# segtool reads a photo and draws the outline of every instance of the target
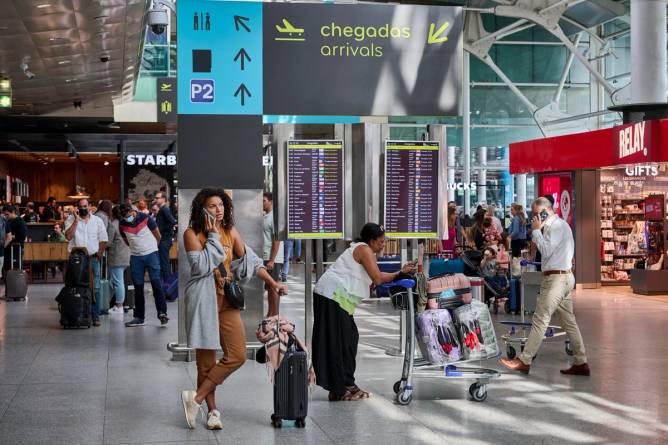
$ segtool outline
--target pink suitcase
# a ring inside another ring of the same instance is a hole
[[[417,332],[418,344],[422,353],[423,358],[432,364],[439,365],[445,364],[457,361],[461,359],[461,349],[458,338],[456,329],[452,320],[450,313],[447,309],[436,309],[423,311],[417,318]]]
[[[428,299],[437,299],[439,308],[450,308],[453,306],[446,303],[453,298],[455,302],[461,302],[462,297],[471,297],[471,288],[470,279],[467,275],[456,273],[458,274],[451,274],[438,277],[429,280],[427,286]],[[444,291],[449,294],[447,298],[441,298]]]

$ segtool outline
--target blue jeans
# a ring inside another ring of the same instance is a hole
[[[119,266],[115,267],[109,267],[110,281],[111,285],[114,290],[115,300],[116,304],[122,304],[125,299],[125,293],[124,272],[127,266]]]
[[[91,266],[93,271],[94,287],[94,302],[91,302],[91,314],[93,320],[98,320],[100,311],[100,302],[98,298],[97,298],[100,292],[101,283],[100,285],[101,277],[101,265],[99,260],[96,255],[90,257],[91,262]]]
[[[160,260],[158,252],[154,252],[144,256],[131,256],[130,261],[130,268],[135,291],[135,300],[134,317],[138,319],[144,320],[145,318],[144,277],[145,271],[148,270],[156,308],[158,315],[167,314],[167,306],[161,278]]]
[[[171,274],[171,263],[169,255],[169,252],[173,243],[172,238],[170,237],[162,237],[160,242],[158,246],[159,252],[160,261],[161,277],[163,282],[165,282]]]
[[[289,239],[284,242],[284,261],[283,266],[281,272],[281,277],[286,278],[289,272],[290,262],[292,255],[294,247],[296,257],[301,257],[302,240]]]

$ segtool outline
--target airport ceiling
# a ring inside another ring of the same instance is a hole
[[[75,100],[87,101],[96,98],[108,98],[119,97],[124,93],[132,91],[137,72],[137,61],[145,30],[144,19],[149,0],[0,0],[0,76],[12,78],[14,113],[39,114],[72,105]],[[31,72],[35,77],[29,78]]]
[[[150,0],[0,0],[0,77],[12,78],[13,94],[12,114],[41,114],[73,106],[74,101],[106,100],[131,98],[139,67],[138,61],[145,31],[145,13],[150,5]],[[564,13],[567,18],[560,23],[566,33],[571,34],[609,21],[625,13],[624,1],[602,0],[578,1]],[[399,0],[398,3],[466,5],[478,8],[488,8],[509,2],[485,0]],[[28,76],[29,72],[35,75],[31,80]],[[108,61],[101,61],[108,56]]]

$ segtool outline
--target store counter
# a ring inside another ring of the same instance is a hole
[[[668,295],[668,270],[659,270],[633,269],[630,271],[631,275],[631,287],[634,294],[649,295]]]

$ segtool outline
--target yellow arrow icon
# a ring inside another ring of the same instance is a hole
[[[448,36],[441,36],[446,29],[450,26],[450,22],[445,22],[445,23],[436,30],[435,31],[436,26],[434,23],[430,24],[428,40],[428,44],[433,44],[440,43],[444,42],[448,40]]]

